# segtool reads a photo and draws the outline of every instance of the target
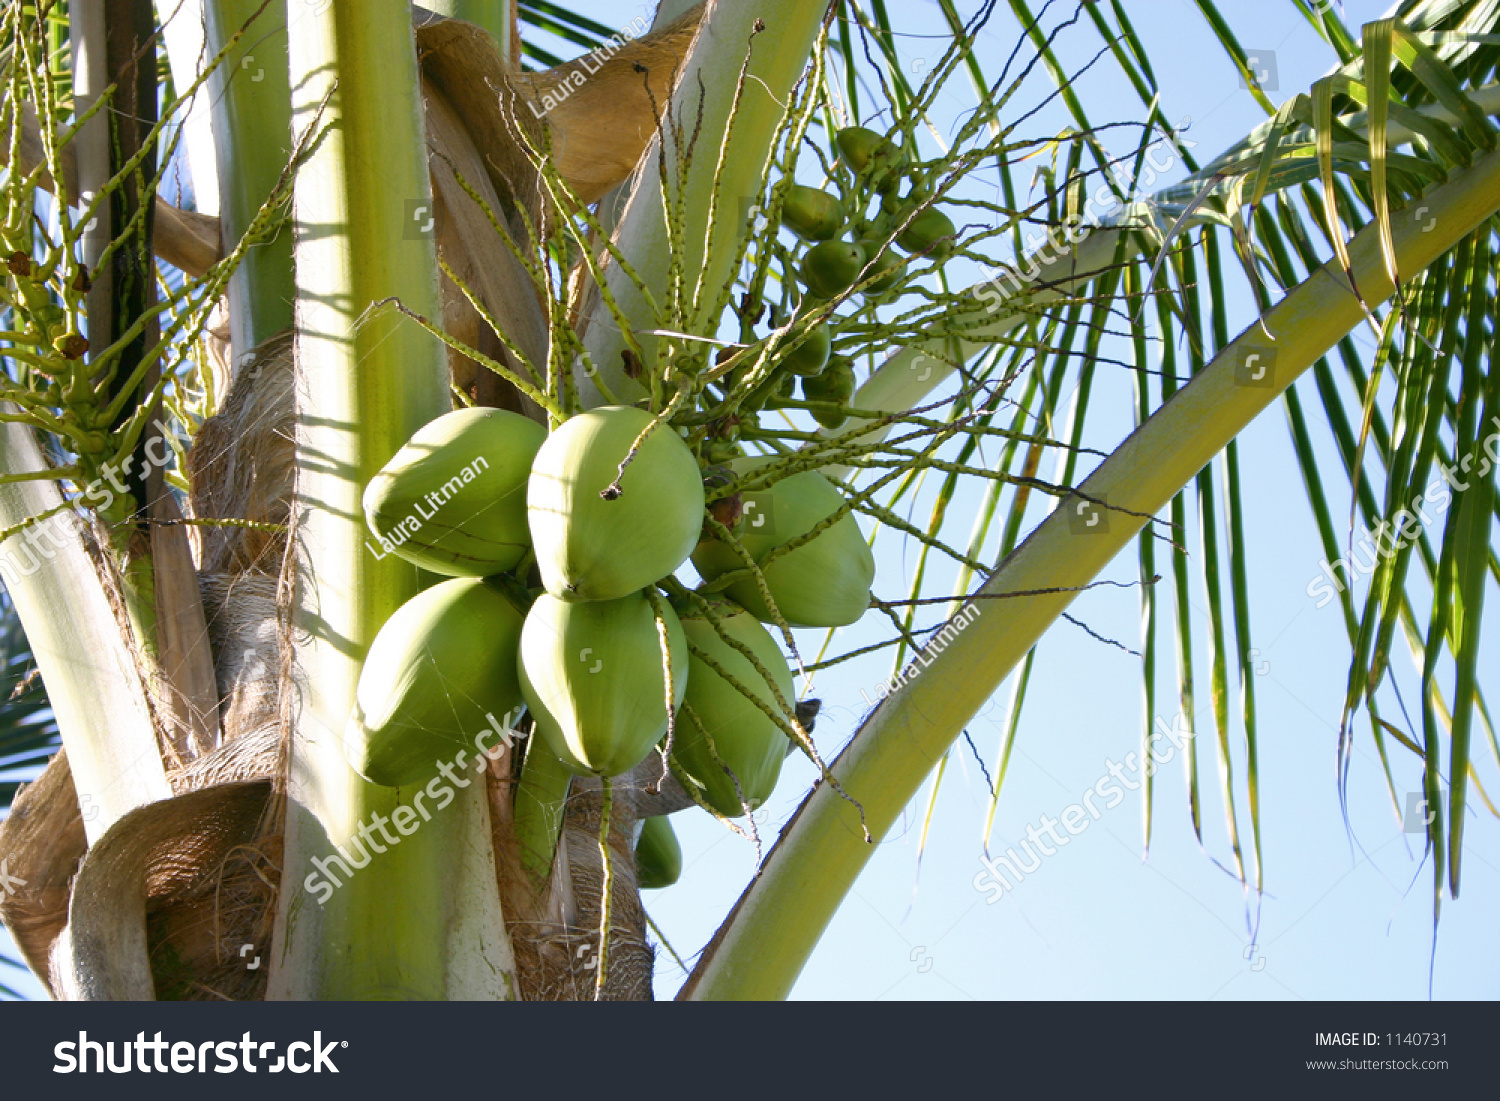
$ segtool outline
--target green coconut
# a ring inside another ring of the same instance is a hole
[[[755,697],[749,698],[696,653],[691,658],[688,690],[676,724],[673,757],[679,768],[700,785],[699,793],[718,813],[735,818],[765,802],[775,787],[788,744],[786,734],[762,707],[779,713],[775,694],[747,656],[725,641],[707,618],[684,617],[683,627],[690,642]],[[748,648],[775,683],[782,700],[792,703],[794,692],[791,674],[774,637],[744,609],[727,602],[715,602],[714,610],[725,635]]]
[[[575,771],[560,760],[543,737],[527,738],[519,778],[514,788],[512,808],[512,824],[520,860],[537,884],[545,883],[550,874],[562,830],[567,801]]]
[[[809,329],[801,341],[781,356],[780,365],[793,374],[800,376],[808,376],[818,374],[827,363],[831,352],[831,331],[827,322],[820,322]]]
[[[806,543],[763,564],[773,549],[810,531],[844,504],[844,498],[828,479],[816,471],[804,471],[778,481],[768,489],[742,491],[742,518],[733,530],[740,543],[762,568],[766,584],[784,620],[797,627],[836,627],[854,623],[868,607],[875,561],[853,515],[847,514]],[[692,559],[704,580],[710,582],[729,572],[747,569],[733,547],[711,537],[698,544]],[[753,575],[747,575],[729,585],[724,593],[762,621],[770,622],[773,618]],[[749,457],[732,462],[731,469],[742,478],[771,460]]]
[[[811,247],[803,256],[799,272],[801,281],[811,294],[825,300],[832,300],[847,291],[854,283],[864,264],[863,254],[858,246],[842,240],[831,240]]]
[[[897,238],[896,243],[908,252],[925,254],[940,260],[951,254],[956,229],[952,221],[941,211],[933,207],[927,207],[915,216]],[[897,215],[897,224],[902,224],[911,213],[907,210]]]
[[[794,377],[788,372],[773,368],[773,371],[739,401],[738,415],[742,418],[751,417],[760,410],[774,397],[778,394],[783,384],[783,377]]]
[[[356,708],[345,731],[344,748],[351,767],[373,783],[393,787],[423,783],[438,773],[440,763],[456,762],[461,749],[472,759],[477,751],[475,738],[488,728],[498,732],[504,716],[521,704],[522,694],[515,668],[524,618],[510,597],[492,582],[463,577],[439,583],[407,601],[383,625],[368,649],[356,690]],[[493,735],[484,741],[486,748],[496,744]]]
[[[868,296],[878,296],[891,290],[899,280],[905,261],[889,249],[881,250],[882,241],[877,240],[862,240],[858,243],[866,265],[874,264],[861,278],[873,280],[861,288],[861,293]]]
[[[613,601],[566,602],[544,593],[534,604],[522,628],[518,667],[522,695],[536,722],[536,728],[563,762],[579,773],[613,776],[627,772],[642,761],[667,730],[663,662],[653,605],[642,591]],[[687,647],[678,616],[662,601],[673,664],[673,701],[680,704],[688,679]]]
[[[813,242],[826,241],[838,235],[846,220],[845,210],[837,197],[819,189],[794,183],[785,194],[782,207],[782,222],[794,233],[805,240]]]
[[[682,872],[682,850],[667,816],[650,816],[642,821],[641,831],[635,846],[635,855],[638,886],[642,889],[660,889],[676,884]]]
[[[831,363],[818,376],[802,379],[802,396],[809,401],[830,403],[839,407],[839,411],[824,409],[814,409],[811,414],[819,424],[828,429],[838,429],[847,419],[847,414],[842,411],[852,399],[856,388],[856,381],[852,365],[846,360],[841,359]]]
[[[484,576],[514,569],[530,546],[525,487],[533,461],[547,434],[540,424],[516,413],[492,408],[467,408],[448,413],[421,428],[369,482],[363,496],[363,513],[378,543],[370,548],[379,558],[391,553],[436,573],[451,576]]]
[[[699,469],[691,451],[668,424],[656,427],[621,476],[618,469],[652,415],[630,406],[601,407],[575,416],[553,432],[540,449],[533,464],[527,494],[530,529],[543,584],[550,594],[567,601],[616,600],[652,584],[676,570],[688,557],[701,529],[705,501]],[[619,493],[604,493],[619,479]]]
[[[836,143],[845,160],[856,173],[864,171],[873,160],[892,169],[901,169],[904,165],[905,159],[899,147],[883,135],[864,127],[855,127],[840,129],[835,136]],[[887,176],[895,174],[887,172]]]

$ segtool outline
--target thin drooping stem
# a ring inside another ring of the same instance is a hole
[[[598,837],[601,865],[601,886],[599,944],[596,962],[594,1001],[603,1000],[608,962],[608,944],[612,911],[613,868],[610,855],[609,838],[613,798],[611,777],[605,776],[601,778],[601,816]]]

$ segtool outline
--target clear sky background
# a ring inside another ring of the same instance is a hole
[[[975,889],[988,787],[974,753],[961,740],[946,772],[921,868],[917,845],[930,782],[873,856],[795,986],[794,998],[1004,999],[1035,998],[1417,999],[1432,991],[1438,998],[1493,998],[1500,989],[1500,948],[1493,919],[1500,902],[1500,824],[1481,810],[1468,820],[1461,901],[1445,900],[1434,953],[1430,863],[1423,863],[1423,837],[1401,831],[1363,719],[1350,770],[1347,826],[1341,814],[1335,775],[1337,728],[1349,647],[1336,603],[1318,610],[1305,592],[1322,556],[1279,401],[1241,435],[1241,460],[1258,676],[1262,837],[1267,895],[1258,903],[1218,866],[1230,860],[1207,699],[1207,602],[1195,588],[1194,608],[1205,850],[1193,837],[1180,759],[1158,773],[1153,846],[1143,861],[1140,793],[1132,793],[996,902]],[[1016,844],[1043,815],[1057,816],[1141,743],[1140,660],[1061,621],[1043,639],[989,845],[992,852]],[[1195,157],[1205,163],[1264,119],[1194,5],[1184,0],[1127,0],[1126,10],[1147,45],[1168,119],[1189,117]],[[755,850],[695,809],[673,816],[686,867],[677,886],[644,896],[651,916],[690,965],[754,872]],[[1275,53],[1274,103],[1306,89],[1336,61],[1290,2],[1220,4],[1247,53]],[[829,758],[846,743],[890,669],[889,656],[852,662],[820,675],[811,693],[824,701],[816,740]],[[1084,442],[1107,452],[1132,430],[1134,399],[1127,369],[1100,363]],[[942,20],[931,0],[887,0],[908,74],[919,77],[948,40],[931,36]],[[1082,594],[1070,610],[1100,634],[1140,648],[1139,591],[1103,588]],[[1107,56],[1078,80],[1078,92],[1095,125],[1141,119],[1139,98]],[[1177,710],[1170,585],[1158,590],[1158,714],[1170,725]],[[1323,461],[1332,515],[1348,516],[1349,496],[1311,382],[1303,382],[1304,402]],[[1010,693],[1008,681],[968,728],[975,748],[993,777]],[[792,758],[760,827],[768,842],[795,810],[814,775]],[[1013,48],[1019,29],[1003,5],[978,40],[979,58],[993,78]],[[904,594],[916,559],[895,538],[881,537],[877,592]],[[1058,40],[1069,69],[1080,69],[1104,44],[1086,17]],[[654,11],[651,4],[572,0],[575,8],[615,28]],[[935,110],[943,126],[974,106],[967,83],[955,79]],[[1500,611],[1489,617],[1480,672],[1492,691],[1500,644]],[[671,997],[685,976],[669,953],[658,953],[656,996]],[[1393,763],[1398,789],[1419,790],[1419,759],[1396,747]],[[1233,761],[1242,835],[1248,835],[1242,735],[1235,729]],[[1050,136],[1070,123],[1060,103],[1039,112],[1026,133]],[[885,637],[869,617],[836,640],[841,651]],[[1375,2],[1350,0],[1343,9],[1352,27],[1385,14]],[[1249,297],[1232,269],[1225,276],[1240,289],[1231,327],[1236,332],[1254,316]],[[1133,583],[1138,570],[1133,543],[1104,576]],[[1408,701],[1416,699],[1416,677],[1403,649],[1392,661]],[[1476,765],[1488,791],[1500,791],[1489,750],[1476,741]],[[1102,138],[1116,154],[1132,149],[1137,131],[1123,128]],[[0,981],[40,994],[30,979],[3,968]],[[918,497],[908,516],[925,525],[930,497]],[[966,538],[968,516],[960,499],[953,510]],[[951,264],[955,286],[978,276]],[[820,645],[821,632],[805,632],[804,653]],[[1026,529],[1041,517],[1046,499],[1034,503]],[[1072,11],[1060,6],[1048,16],[1049,26]],[[1038,82],[1023,110],[1046,95]],[[579,51],[548,42],[562,57]]]

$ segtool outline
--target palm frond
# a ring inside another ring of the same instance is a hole
[[[18,787],[33,778],[57,750],[59,743],[58,731],[45,690],[35,675],[35,665],[19,619],[9,598],[0,597],[0,811],[8,809]]]

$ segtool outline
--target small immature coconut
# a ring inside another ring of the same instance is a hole
[[[526,484],[533,461],[546,436],[546,430],[531,419],[506,410],[476,407],[452,411],[421,428],[368,483],[362,501],[367,523],[384,550],[431,571],[450,576],[485,576],[513,569],[530,546],[526,504]]]
[[[522,701],[515,666],[522,632],[522,613],[503,589],[486,580],[465,578],[439,583],[407,601],[387,620],[368,648],[356,692],[356,709],[345,731],[344,750],[351,767],[373,783],[393,787],[423,783],[438,773],[440,763],[455,761],[462,750],[472,759],[476,751],[475,736],[496,725]]]
[[[794,183],[785,194],[782,209],[782,221],[793,233],[807,241],[816,242],[830,240],[838,235],[846,220],[845,210],[837,197],[819,189]]]
[[[727,462],[744,453],[742,447],[736,442],[731,440],[715,439],[706,444],[703,452],[705,460],[711,463]]]
[[[628,772],[642,761],[667,730],[663,659],[653,604],[642,591],[615,600],[569,603],[544,593],[535,601],[522,629],[518,665],[521,690],[541,736],[564,763],[580,773],[613,776]],[[687,646],[677,614],[662,600],[661,605],[672,655],[674,708],[681,700],[688,681]]]
[[[925,254],[940,261],[951,255],[954,245],[953,239],[957,231],[952,221],[941,211],[933,207],[927,207],[915,216],[897,238],[897,244],[908,252]],[[906,211],[897,216],[897,225],[905,221],[910,212]]]
[[[785,733],[760,706],[779,713],[776,695],[750,659],[724,639],[709,618],[696,616],[684,606],[683,628],[690,642],[755,697],[751,700],[700,656],[693,654],[685,703],[678,715],[673,758],[690,779],[704,785],[699,794],[720,814],[736,818],[762,804],[775,789],[788,741]],[[774,638],[745,610],[728,601],[715,601],[714,612],[725,635],[748,648],[771,677],[783,701],[793,703],[792,675]]]
[[[832,300],[847,291],[854,283],[864,263],[863,253],[857,246],[843,240],[831,240],[812,247],[804,254],[800,269],[800,279],[811,294],[825,300]]]
[[[527,491],[530,529],[543,584],[550,594],[567,601],[615,600],[640,590],[673,572],[689,555],[702,525],[704,496],[699,469],[691,451],[669,424],[655,428],[622,476],[618,469],[643,429],[651,422],[651,414],[631,406],[600,407],[572,417],[551,434],[536,455]],[[606,492],[619,479],[619,493]]]
[[[660,889],[676,884],[682,872],[682,850],[667,816],[652,816],[644,819],[635,847],[635,855],[638,886],[642,889]]]
[[[864,171],[872,161],[877,162],[877,173],[884,178],[893,177],[900,181],[896,171],[904,167],[905,158],[899,147],[883,135],[864,127],[843,128],[835,136],[836,144],[845,160],[856,173]],[[883,173],[879,172],[881,166],[888,170]]]
[[[864,272],[862,278],[873,280],[861,288],[861,293],[867,296],[879,296],[891,290],[899,280],[905,261],[889,249],[881,250],[881,240],[862,240],[858,243],[866,265],[874,264],[869,271]]]
[[[804,471],[779,480],[768,489],[743,491],[743,517],[733,534],[762,569],[768,590],[783,618],[794,627],[838,627],[857,621],[868,606],[875,567],[873,557],[852,513],[847,514],[810,541],[765,563],[772,550],[807,533],[842,506],[845,499],[827,478],[815,471]],[[747,567],[732,546],[713,538],[699,543],[692,560],[706,582]],[[725,589],[725,594],[763,622],[774,619],[752,576],[748,574]],[[771,460],[749,456],[731,464],[736,474],[744,477]]]
[[[802,380],[802,396],[809,401],[830,403],[839,407],[839,411],[817,409],[811,413],[819,424],[828,429],[837,429],[848,419],[847,414],[842,411],[851,401],[856,388],[856,381],[852,365],[846,360],[841,359],[830,363],[820,375]]]
[[[809,376],[819,373],[828,361],[831,350],[831,331],[827,322],[820,322],[809,329],[797,345],[781,355],[780,366],[791,373],[800,376]]]

